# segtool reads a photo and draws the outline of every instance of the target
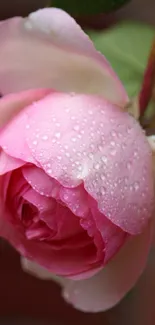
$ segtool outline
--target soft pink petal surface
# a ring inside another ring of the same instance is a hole
[[[0,59],[1,63],[0,70],[0,93],[5,94],[10,92],[19,91],[32,88],[45,87],[50,87],[58,90],[70,92],[87,93],[99,94],[119,105],[123,107],[128,99],[124,89],[122,85],[106,60],[101,54],[96,51],[92,43],[73,19],[66,13],[59,9],[51,8],[47,8],[33,13],[26,19],[18,18],[10,19],[0,25],[0,48],[1,46]]]
[[[75,96],[55,93],[38,102],[23,112],[2,131],[0,138],[0,144],[5,151],[12,156],[26,161],[30,161],[30,157],[35,161],[37,165],[43,168],[47,175],[54,177],[62,186],[73,187],[80,185],[83,181],[86,190],[98,203],[99,209],[108,219],[128,233],[135,234],[142,231],[152,213],[154,199],[153,194],[152,163],[151,151],[146,138],[137,122],[132,117],[100,98],[79,95]],[[19,142],[18,150],[12,146],[12,142],[19,138],[19,131],[22,128],[21,151]]]
[[[0,150],[0,175],[4,175],[6,173],[22,166],[26,163],[25,162],[21,160],[13,158],[14,157],[9,156],[2,150]]]
[[[34,275],[43,279],[50,279],[56,281],[62,285],[64,298],[76,308],[86,312],[96,312],[103,311],[112,307],[120,301],[124,296],[135,284],[144,269],[150,244],[150,224],[141,235],[131,237],[121,250],[109,264],[105,268],[92,278],[82,281],[73,281],[62,278],[55,277],[52,273],[48,273],[44,268],[40,268],[40,266],[30,261],[26,260],[22,261],[22,263],[24,270]]]
[[[6,123],[23,109],[35,101],[39,100],[50,92],[49,90],[39,89],[37,90],[31,90],[13,94],[8,94],[10,95],[1,98],[0,101],[0,127],[3,127]]]

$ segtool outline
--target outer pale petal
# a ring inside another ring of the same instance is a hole
[[[43,280],[53,280],[57,282],[62,284],[71,281],[65,278],[55,276],[55,275],[44,268],[36,263],[29,260],[23,257],[21,257],[21,265],[24,271],[33,275]]]
[[[27,19],[17,18],[9,20],[0,25],[0,60],[1,64],[0,69],[0,91],[4,94],[25,89],[37,87],[49,87],[64,91],[69,91],[81,93],[92,93],[102,95],[113,102],[122,106],[127,100],[127,96],[123,87],[107,61],[101,54],[96,51],[92,43],[72,18],[66,13],[59,9],[51,8],[48,8],[38,11],[30,15]]]
[[[63,288],[63,297],[76,308],[86,312],[98,312],[103,311],[112,307],[120,301],[124,296],[135,284],[144,269],[150,244],[150,224],[141,235],[131,237],[122,249],[108,265],[99,273],[95,276],[89,279],[81,281],[74,281],[63,278],[55,277],[40,266],[27,260],[23,260],[22,263],[24,270],[32,274],[45,280],[49,280],[51,279],[61,284]]]
[[[10,95],[1,98],[0,101],[0,127],[2,127],[12,118],[23,109],[35,101],[39,100],[49,93],[50,92],[49,90],[39,89],[37,90],[31,90],[13,94],[8,94]]]

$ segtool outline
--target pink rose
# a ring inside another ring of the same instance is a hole
[[[24,267],[34,270],[40,276],[50,278],[53,273],[60,276],[59,280],[64,287],[64,297],[79,309],[97,311],[109,308],[118,302],[135,283],[144,268],[150,244],[151,222],[154,196],[152,174],[152,159],[150,146],[138,123],[123,108],[128,99],[124,89],[117,77],[103,56],[95,50],[91,42],[72,18],[62,11],[55,9],[45,9],[30,15],[27,19],[16,18],[0,24],[1,61],[0,72],[0,90],[4,96],[0,101],[0,116],[1,124],[0,139],[1,153],[0,160],[1,204],[0,235],[5,238],[26,258],[23,262]],[[30,90],[8,95],[10,93],[38,87],[52,88],[57,90]]]

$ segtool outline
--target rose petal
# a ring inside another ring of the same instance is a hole
[[[36,102],[48,94],[52,90],[37,89],[39,90],[30,90],[20,93],[10,94],[0,99],[0,116],[1,120],[0,125],[4,127],[0,130],[0,145],[5,153],[13,157],[27,162],[31,162],[36,163],[33,158],[29,149],[26,143],[24,135],[24,130],[30,126],[27,123],[27,118],[26,114],[18,114],[22,111],[28,106],[33,103]],[[8,122],[6,129],[4,125]]]
[[[62,284],[65,281],[69,281],[69,280],[55,276],[54,274],[48,271],[47,270],[36,263],[33,262],[25,258],[21,257],[21,263],[22,269],[26,272],[39,278],[42,280],[53,280],[57,282],[58,279],[58,283],[60,283],[62,279]]]
[[[0,47],[1,45],[0,60],[1,64],[0,69],[0,91],[4,94],[11,92],[32,88],[45,87],[50,87],[58,90],[82,93],[90,93],[102,95],[113,102],[124,106],[127,100],[127,96],[123,87],[107,61],[101,54],[96,51],[92,43],[72,18],[62,10],[53,8],[46,8],[31,14],[27,19],[17,18],[9,20],[0,25]]]
[[[41,169],[36,167],[37,166],[25,166],[22,170],[23,175],[26,180],[31,186],[35,191],[44,196],[55,198],[55,199],[60,200],[60,194],[59,196],[60,189],[63,187],[54,179],[53,179],[44,172],[45,171]]]
[[[1,98],[0,101],[0,127],[2,127],[12,118],[23,109],[27,106],[34,102],[42,98],[50,92],[52,91],[46,90],[38,89],[40,90],[30,90],[23,92],[12,94],[8,94],[10,95]]]
[[[123,297],[134,285],[141,274],[144,268],[146,261],[148,253],[150,242],[150,224],[141,235],[130,238],[126,244],[110,263],[98,274],[91,279],[83,281],[77,282],[70,282],[64,289],[64,298],[78,309],[85,311],[97,312],[106,310],[112,307],[120,301]]]
[[[0,150],[0,175],[3,175],[8,172],[18,168],[24,165],[26,163],[21,160],[17,159],[16,159],[7,155],[3,150]]]
[[[71,95],[56,93],[35,104],[27,113],[29,127],[26,131],[27,142],[32,155],[35,159],[42,167],[48,175],[53,177],[65,187],[75,187],[79,185],[84,181],[84,185],[86,190],[98,203],[99,210],[110,220],[126,232],[133,234],[140,233],[147,223],[152,213],[154,202],[154,196],[152,172],[152,162],[151,151],[146,138],[137,122],[130,116],[126,113],[102,99],[94,96]],[[36,137],[39,129],[39,141]]]
[[[49,273],[38,265],[27,260],[22,261],[22,265],[24,266],[24,270],[34,275],[43,279],[50,279],[55,281],[62,285],[64,298],[76,308],[86,312],[98,312],[106,310],[112,307],[120,301],[124,296],[135,284],[144,269],[150,244],[150,224],[141,235],[131,237],[114,259],[99,273],[90,279],[82,281],[74,281],[59,277],[55,278],[53,274]]]
[[[94,246],[91,245],[79,248],[72,250],[63,248],[59,250],[55,249],[51,249],[51,245],[44,243],[35,241],[27,240],[24,234],[15,227],[11,223],[7,221],[10,218],[6,216],[6,210],[4,213],[4,209],[1,209],[0,228],[0,236],[5,239],[9,241],[17,250],[21,255],[38,263],[45,268],[50,271],[56,274],[72,278],[72,274],[73,275],[83,274],[83,278],[87,278],[89,275],[89,271],[95,259],[95,255]],[[98,268],[97,264],[92,267],[94,273]],[[3,217],[5,213],[5,220]],[[96,265],[96,270],[94,269]],[[86,274],[88,270],[88,275]]]

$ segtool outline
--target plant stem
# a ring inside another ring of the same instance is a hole
[[[155,85],[155,38],[154,40],[151,49],[147,65],[144,75],[143,81],[141,89],[139,96],[139,101],[140,117],[143,117],[144,114],[150,101],[152,98],[153,93],[153,89]]]

